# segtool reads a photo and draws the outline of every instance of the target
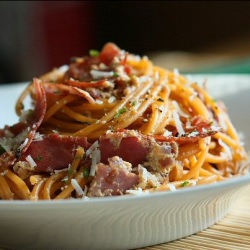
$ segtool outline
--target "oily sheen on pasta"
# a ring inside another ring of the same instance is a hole
[[[184,187],[217,182],[245,174],[247,170],[247,155],[229,118],[225,106],[221,102],[213,100],[204,87],[190,81],[176,71],[170,71],[156,66],[146,57],[137,56],[120,49],[115,44],[107,43],[101,51],[91,50],[88,56],[73,58],[70,63],[32,80],[16,102],[16,112],[20,118],[17,124],[5,126],[0,132],[0,199],[44,200],[126,195],[148,192],[173,190]],[[27,97],[31,99],[31,108],[27,109],[23,104]]]

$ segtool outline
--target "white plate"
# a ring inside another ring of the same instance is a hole
[[[140,196],[130,196],[99,198],[84,200],[52,201],[31,202],[27,201],[0,201],[0,247],[11,249],[129,249],[153,245],[181,238],[200,231],[212,225],[219,220],[226,214],[241,191],[250,181],[250,175],[234,178],[230,180],[214,184],[182,189],[174,192],[167,192],[147,194]],[[250,105],[250,76],[220,75],[211,75],[209,76],[191,76],[198,81],[208,79],[209,92],[217,99],[223,99],[228,107],[235,127],[245,135],[247,149],[250,145],[250,134],[249,130],[250,124],[248,109]],[[24,87],[23,83],[9,86],[0,86],[0,116],[1,126],[6,123],[17,121],[13,106],[20,91]]]

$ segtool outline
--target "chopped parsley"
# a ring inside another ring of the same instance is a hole
[[[72,175],[73,174],[73,170],[74,169],[70,168],[68,170],[68,175]]]
[[[90,174],[89,169],[85,168],[83,168],[83,169],[83,174],[84,178],[88,178],[89,176],[89,172]]]
[[[95,50],[91,50],[90,49],[89,54],[91,57],[95,57],[99,56],[99,51]]]
[[[179,185],[182,187],[184,187],[188,185],[189,183],[189,181],[185,181]]]
[[[135,106],[136,105],[136,101],[132,101],[131,104],[131,106]]]
[[[39,155],[35,157],[35,160],[38,161],[42,161],[43,157],[40,155]]]
[[[5,152],[7,151],[0,145],[0,155],[4,153]]]
[[[114,118],[118,118],[119,116],[127,111],[127,109],[128,108],[124,107],[120,109],[119,109],[117,113],[114,117]]]

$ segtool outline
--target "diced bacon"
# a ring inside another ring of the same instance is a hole
[[[93,65],[100,63],[100,61],[99,57],[88,57],[86,58],[79,62],[74,62],[69,65],[69,69],[68,70],[65,74],[64,77],[64,81],[71,79],[87,82],[91,81],[92,79],[91,74],[90,76],[90,71]]]
[[[101,137],[100,140],[101,162],[107,164],[108,160],[108,158],[110,158],[114,156],[118,156],[122,158],[124,160],[131,163],[134,167],[146,160],[146,157],[149,151],[149,145],[150,141],[145,138],[141,136],[130,136],[122,132],[118,132],[120,133],[110,133]]]
[[[95,100],[88,92],[77,87],[73,87],[73,90],[76,92],[74,93],[86,99],[89,103],[94,104],[95,104]]]
[[[32,142],[27,150],[21,154],[20,160],[25,160],[29,154],[33,159],[36,164],[33,171],[46,172],[51,172],[55,170],[66,168],[72,162],[77,146],[80,146],[86,149],[89,147],[89,143],[88,143],[86,138],[82,138],[69,136],[60,136],[56,134],[51,134],[47,135],[44,135],[43,140],[37,141]]]
[[[172,142],[174,141],[180,143],[190,143],[198,141],[200,138],[204,138],[210,136],[211,136],[222,130],[222,128],[211,125],[209,121],[205,121],[201,119],[201,118],[197,116],[191,122],[188,127],[185,128],[185,134],[181,136],[175,137],[177,136],[154,135],[155,140],[159,142]]]
[[[115,44],[111,43],[106,43],[108,44],[105,44],[102,50],[99,55],[100,61],[105,64],[109,66],[112,62],[115,56],[118,56],[121,52],[120,48],[118,48]]]
[[[178,148],[176,142],[165,142],[157,143],[153,137],[140,134],[139,132],[134,133],[125,130],[124,132],[109,133],[101,137],[100,142],[101,162],[107,164],[110,157],[118,156],[122,158],[123,160],[131,163],[134,168],[140,164],[145,163],[151,168],[159,171],[163,173],[168,172],[172,165],[173,165],[178,154]]]
[[[98,164],[96,170],[96,175],[90,185],[88,192],[88,196],[95,197],[117,195],[125,194],[127,190],[131,189],[138,184],[139,178],[135,173],[131,173],[131,164],[124,162],[121,158],[117,157],[109,158],[109,166],[102,163]]]

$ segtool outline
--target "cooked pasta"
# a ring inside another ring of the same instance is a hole
[[[16,112],[19,117],[19,122],[11,126],[6,125],[0,132],[0,199],[46,200],[125,195],[147,192],[174,190],[185,187],[213,183],[246,174],[248,170],[248,161],[246,153],[231,122],[226,109],[222,102],[216,101],[209,95],[205,87],[189,80],[176,71],[170,71],[156,66],[146,57],[141,57],[122,50],[112,43],[108,43],[99,51],[91,50],[88,56],[73,58],[70,63],[33,80],[21,94],[16,103]],[[24,107],[25,98],[31,98],[31,108]]]

